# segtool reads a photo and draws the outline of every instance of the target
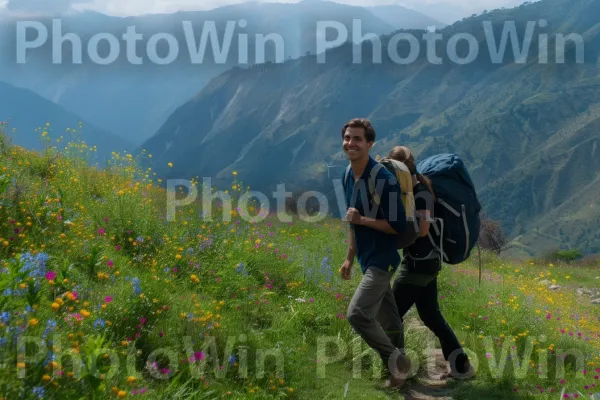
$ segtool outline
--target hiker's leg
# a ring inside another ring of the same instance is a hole
[[[347,312],[347,317],[350,324],[366,343],[378,353],[386,366],[390,356],[397,350],[395,346],[391,341],[377,319],[381,304],[390,286],[390,280],[393,273],[375,267],[371,267],[364,273],[361,281],[349,305]]]
[[[431,281],[423,290],[421,294],[416,301],[417,310],[422,321],[438,338],[440,342],[445,360],[450,362],[452,370],[462,374],[466,372],[468,358],[454,332],[443,316],[440,310],[438,301],[437,278]]]
[[[395,282],[392,288],[393,295],[399,315],[403,320],[406,314],[415,303],[418,296],[419,296],[421,288],[417,286],[409,284],[403,284]]]
[[[404,345],[403,340],[403,321],[399,314],[394,296],[391,287],[388,287],[385,293],[381,303],[377,317],[377,319],[389,338],[393,345],[403,352]]]
[[[415,303],[416,296],[419,292],[419,288],[412,285],[399,283],[397,279],[392,286],[392,290],[398,313],[403,324],[404,318],[406,314]],[[398,336],[398,342],[395,342],[396,347],[403,350],[405,347],[405,340],[404,333],[402,330],[402,334]]]

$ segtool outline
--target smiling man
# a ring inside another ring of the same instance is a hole
[[[350,162],[343,181],[347,210],[346,219],[350,224],[348,254],[339,271],[343,279],[349,280],[355,256],[360,264],[363,275],[360,283],[348,307],[347,318],[354,330],[358,332],[368,345],[378,352],[389,373],[385,387],[392,389],[399,388],[404,382],[410,367],[410,361],[403,351],[396,347],[402,334],[402,321],[399,315],[390,284],[391,279],[400,263],[401,259],[397,249],[396,235],[404,230],[406,225],[404,209],[401,199],[399,186],[395,177],[385,167],[376,171],[375,182],[376,193],[380,198],[380,204],[376,206],[368,189],[368,180],[374,167],[378,164],[369,154],[375,140],[375,132],[370,121],[366,119],[353,119],[345,124],[342,129],[343,149]]]

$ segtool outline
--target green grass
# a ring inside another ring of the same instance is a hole
[[[587,266],[589,267],[582,266],[556,265],[557,266],[546,268],[546,269],[554,272],[554,275],[558,277],[564,284],[565,286],[570,287],[599,288],[600,282],[600,267]]]
[[[360,268],[356,264],[351,281],[343,281],[337,274],[346,252],[346,227],[340,220],[326,219],[313,224],[295,217],[290,224],[272,215],[252,224],[234,209],[224,214],[216,200],[212,204],[213,219],[202,218],[201,201],[177,208],[174,220],[168,220],[167,194],[151,171],[141,171],[132,156],[115,154],[112,166],[103,172],[84,166],[81,161],[55,152],[51,147],[44,155],[9,146],[0,153],[0,303],[2,311],[0,322],[0,397],[30,399],[43,392],[47,398],[71,399],[132,397],[181,399],[248,398],[336,399],[341,398],[402,398],[402,394],[389,394],[377,388],[380,362],[350,328],[344,314],[360,278]],[[573,282],[591,284],[595,269],[514,265],[485,253],[483,281],[479,287],[476,257],[461,266],[446,266],[440,277],[440,303],[446,318],[478,362],[478,379],[448,385],[454,399],[517,398],[555,399],[564,387],[567,393],[599,393],[594,376],[600,374],[600,324],[597,307],[579,302],[573,291],[552,292],[537,283],[542,272],[561,284]],[[521,379],[515,376],[511,359],[498,377],[492,375],[491,360],[498,362],[502,350],[514,346],[520,357],[530,339],[546,335],[546,341],[532,345],[532,366]],[[428,342],[440,347],[428,331],[416,328],[414,308],[407,317],[407,347],[417,355],[419,370],[407,385],[416,385],[423,373]],[[564,385],[556,374],[556,355],[567,349],[580,350],[586,374],[568,357]],[[228,191],[235,199],[245,191],[241,174],[233,176]],[[548,351],[548,376],[538,376],[539,350]],[[247,211],[255,216],[262,212],[252,205]],[[18,344],[19,338],[30,341],[25,349]]]

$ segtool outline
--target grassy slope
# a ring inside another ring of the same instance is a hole
[[[215,200],[212,221],[193,206],[178,207],[175,221],[166,221],[166,194],[151,171],[139,171],[130,156],[117,155],[114,169],[104,172],[89,169],[72,159],[28,152],[18,148],[1,148],[0,167],[2,174],[0,220],[0,282],[1,287],[0,350],[4,364],[0,368],[0,396],[32,398],[43,391],[47,398],[75,399],[128,397],[169,398],[344,398],[390,398],[377,388],[368,356],[354,365],[355,358],[366,345],[351,332],[344,313],[360,275],[358,265],[350,282],[341,281],[336,272],[345,254],[345,227],[336,219],[310,223],[297,219],[287,224],[272,216],[259,223],[246,223],[237,210],[221,210]],[[508,398],[556,398],[564,387],[567,393],[597,393],[600,362],[600,324],[597,307],[580,301],[572,290],[552,292],[536,283],[541,278],[555,279],[560,285],[579,279],[591,286],[598,267],[571,272],[569,281],[562,266],[514,265],[485,254],[483,285],[479,286],[475,260],[444,270],[440,278],[440,304],[451,325],[479,362],[479,378],[472,382],[449,385],[455,399]],[[74,376],[70,359],[23,358],[18,353],[17,337],[60,339],[63,352],[73,348],[85,365],[92,368],[91,355],[112,351],[119,363],[100,357],[101,372]],[[512,357],[500,377],[492,377],[490,363],[499,360],[502,350],[515,346],[520,358],[529,339],[539,339],[542,333],[547,339],[534,345],[525,379],[514,377]],[[333,346],[324,354],[317,352],[319,340],[337,338],[346,349],[345,357],[325,365],[324,378],[318,379],[318,361],[336,353]],[[416,312],[411,310],[407,323],[408,346],[425,363],[423,352],[430,338],[412,324]],[[585,360],[577,369],[569,357],[563,385],[556,376],[555,357],[565,349],[580,350]],[[282,355],[284,374],[278,377],[274,356],[268,356],[260,370],[260,349]],[[538,377],[539,351],[548,352],[548,377]],[[228,194],[243,194],[243,183],[235,175]],[[47,262],[37,263],[23,253],[50,255]],[[172,365],[159,353],[157,349],[175,351]],[[202,346],[215,337],[218,355]],[[196,365],[204,366],[205,375],[193,375]],[[247,375],[240,377],[244,358],[247,362]],[[155,368],[147,359],[157,355]],[[24,379],[14,379],[17,371],[24,373]],[[92,341],[104,337],[104,345]]]

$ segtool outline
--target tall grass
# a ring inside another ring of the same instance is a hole
[[[9,145],[0,155],[0,359],[0,395],[9,398],[117,398],[143,396],[151,398],[321,398],[332,395],[376,398],[383,393],[374,388],[382,365],[349,326],[345,311],[361,274],[357,264],[350,282],[339,279],[338,269],[346,253],[346,225],[336,220],[283,222],[251,203],[246,212],[263,217],[261,222],[247,222],[235,201],[245,190],[239,175],[233,175],[228,192],[235,199],[231,212],[216,200],[211,205],[211,220],[198,202],[177,208],[173,219],[167,218],[168,194],[152,171],[142,170],[132,155],[114,154],[108,168],[100,170],[50,146],[40,154]],[[533,273],[523,274],[528,266],[510,266],[485,253],[485,279],[479,288],[475,266],[446,267],[440,278],[440,301],[447,318],[478,362],[478,379],[455,386],[456,398],[484,398],[487,394],[522,399],[541,391],[536,397],[555,399],[564,387],[568,395],[597,393],[599,335],[598,309],[581,307],[574,297],[538,286]],[[407,323],[408,348],[419,358],[417,376],[422,375],[431,338],[413,323]],[[564,376],[559,369],[563,352],[582,352],[584,365],[576,365],[577,357],[566,357]],[[532,351],[522,377],[512,364],[527,352]],[[503,358],[502,350],[512,358],[496,371],[492,366]],[[537,373],[543,359],[547,360],[546,375]],[[411,311],[407,321],[416,319]]]

